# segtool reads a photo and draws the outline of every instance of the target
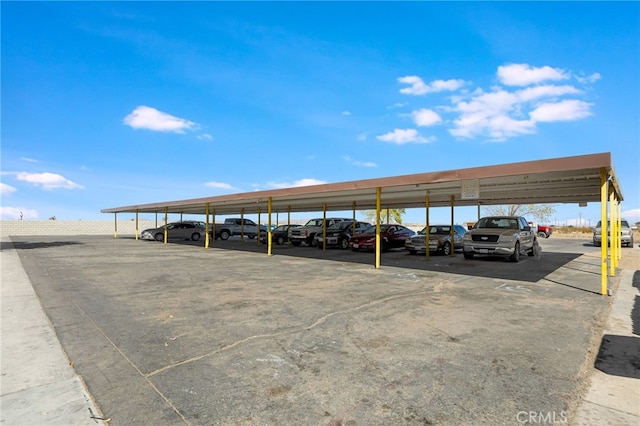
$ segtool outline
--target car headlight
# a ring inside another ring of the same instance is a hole
[[[472,239],[471,235],[472,234],[468,233],[463,236],[463,241],[471,241]]]
[[[513,235],[508,235],[504,234],[506,235],[501,235],[498,241],[501,242],[513,242],[515,238],[514,237]]]

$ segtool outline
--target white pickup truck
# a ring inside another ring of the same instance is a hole
[[[212,236],[215,229],[215,237],[226,241],[230,237],[236,235],[242,235],[252,239],[256,238],[259,233],[259,229],[266,231],[266,226],[262,225],[258,226],[255,222],[249,219],[233,218],[228,218],[222,223],[212,225],[212,229],[209,231]]]

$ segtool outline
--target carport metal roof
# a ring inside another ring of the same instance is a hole
[[[161,213],[206,214],[208,203],[210,211],[218,215],[267,213],[268,201],[271,197],[272,212],[300,212],[352,210],[355,202],[356,209],[376,209],[376,189],[381,189],[381,205],[382,209],[424,207],[428,196],[430,207],[451,206],[453,196],[455,206],[600,202],[603,177],[610,180],[609,190],[619,202],[624,199],[614,172],[610,153],[593,154],[434,172],[298,187],[231,194],[193,199],[161,202],[103,209],[102,213]]]

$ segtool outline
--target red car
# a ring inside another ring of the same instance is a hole
[[[380,224],[380,233],[381,247],[382,251],[394,248],[404,248],[406,240],[416,234],[414,231],[402,225],[394,224]],[[349,245],[353,251],[364,250],[375,250],[376,242],[376,226],[373,225],[362,232],[351,237],[349,241]]]

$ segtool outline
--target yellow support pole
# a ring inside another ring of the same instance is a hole
[[[116,238],[118,237],[117,224],[117,213],[114,213],[114,238]]]
[[[603,167],[600,174],[601,176],[601,295],[608,295],[608,276],[607,253],[607,240],[608,236],[607,215],[608,176],[606,171]]]
[[[168,231],[167,227],[168,223],[168,207],[165,207],[164,229],[164,244],[166,245],[168,241]]]
[[[618,247],[619,233],[617,213],[617,209],[615,204],[615,200],[613,191],[609,191],[609,199],[610,233],[611,237],[609,243],[609,273],[611,277],[615,277],[616,267],[617,267]]]
[[[455,196],[451,194],[451,225],[450,234],[451,252],[449,256],[454,257],[455,250],[454,241],[454,216]]]
[[[268,256],[272,256],[272,231],[271,226],[272,204],[272,197],[268,197],[268,228],[267,232],[268,232],[267,236],[268,252]],[[258,229],[258,233],[259,235],[259,231]]]
[[[425,205],[426,213],[425,218],[426,222],[425,227],[425,252],[426,252],[425,256],[427,261],[431,260],[430,259],[430,251],[429,247],[430,239],[430,227],[429,223],[430,217],[429,219],[430,209],[429,211],[430,205],[430,199],[428,195],[427,195],[425,199]]]
[[[380,218],[381,202],[381,187],[377,187],[376,190],[376,235],[375,258],[375,268],[378,269],[380,268],[381,253],[380,238],[380,222],[381,216]]]
[[[205,248],[209,249],[210,244],[209,225],[209,218],[210,204],[206,202],[206,211],[205,232]]]
[[[135,224],[135,229],[136,227],[135,234],[135,239],[138,240],[139,238],[139,214],[138,209],[136,209]]]

